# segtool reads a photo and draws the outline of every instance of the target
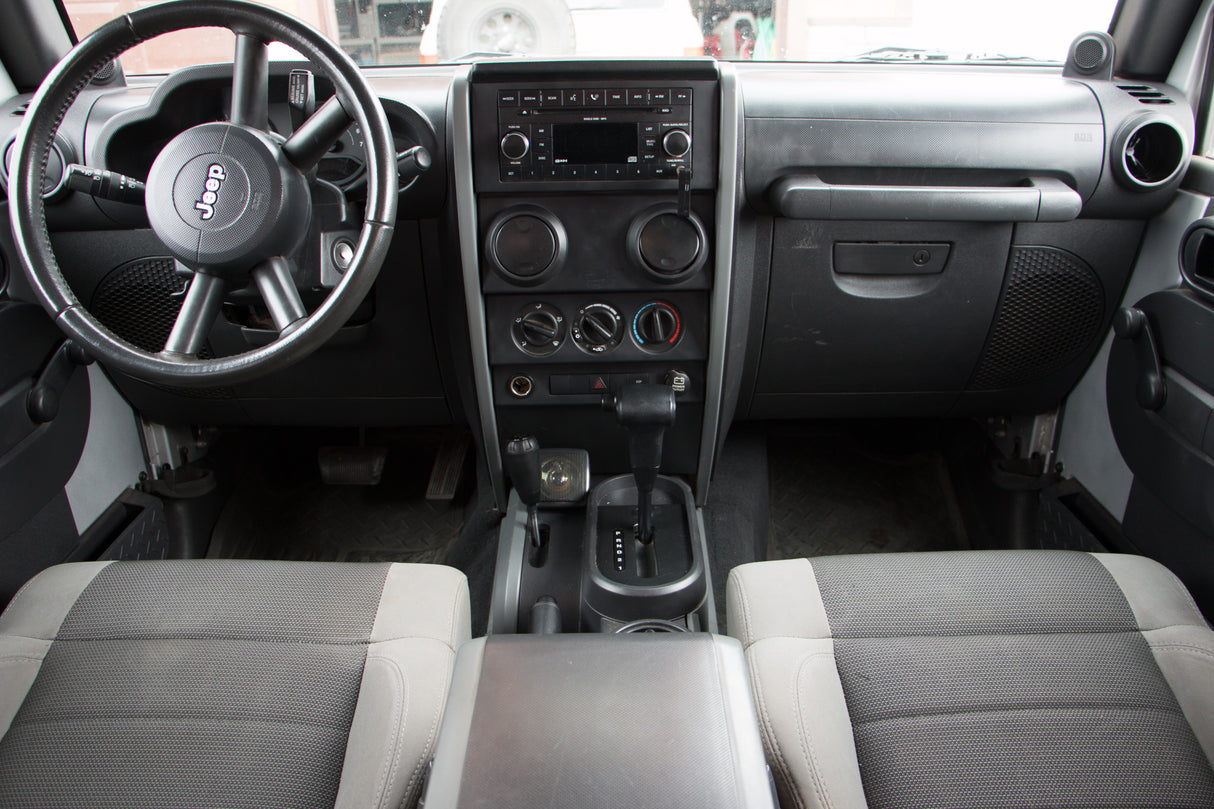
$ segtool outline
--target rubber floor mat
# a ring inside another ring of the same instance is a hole
[[[864,433],[862,427],[822,428],[796,432],[771,431],[768,435],[770,497],[768,559],[781,559],[859,553],[947,550],[965,547],[964,530],[956,511],[942,458],[928,436],[900,436],[887,442],[879,435]]]
[[[424,497],[437,441],[426,440],[390,445],[382,481],[376,486],[323,485],[320,481],[314,446],[306,451],[262,441],[243,447],[236,486],[218,521],[208,553],[211,557],[363,562],[378,561],[425,563],[444,562],[449,549],[458,537],[465,513],[462,505],[427,501]]]

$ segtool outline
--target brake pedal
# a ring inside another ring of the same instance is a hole
[[[383,447],[354,446],[350,447],[326,446],[318,450],[318,463],[322,482],[328,485],[352,485],[371,486],[378,485],[382,478],[388,450]]]
[[[470,435],[461,432],[449,435],[442,440],[432,468],[425,498],[430,501],[441,501],[450,502],[455,498],[462,475],[470,443]]]

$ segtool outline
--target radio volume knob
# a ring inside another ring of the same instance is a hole
[[[691,145],[691,137],[687,132],[681,129],[674,129],[669,131],[663,136],[662,143],[663,150],[669,157],[678,158],[685,156],[689,152]]]
[[[510,160],[521,160],[528,152],[530,145],[529,139],[522,133],[517,131],[512,131],[505,134],[500,141],[500,150],[503,156]]]

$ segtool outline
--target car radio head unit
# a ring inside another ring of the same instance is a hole
[[[500,180],[504,181],[619,180],[659,180],[675,178],[678,167],[692,163],[692,89],[685,87],[615,89],[584,88],[497,90],[497,113]]]

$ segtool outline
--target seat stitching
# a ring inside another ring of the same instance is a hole
[[[747,653],[748,668],[760,718],[763,725],[765,741],[770,743],[771,750],[776,760],[776,770],[784,780],[799,809],[805,809],[805,804],[799,793],[794,779],[788,766],[780,744],[773,727],[766,703],[765,694],[760,682],[759,666],[753,662],[753,654]]]
[[[18,656],[0,656],[0,666],[26,662],[32,662],[39,663],[41,662],[46,658],[42,657]]]
[[[898,715],[852,722],[856,726],[868,726],[889,722],[955,716],[974,716],[988,714],[1015,714],[1031,712],[1065,712],[1104,713],[1114,711],[1135,714],[1164,714],[1184,717],[1183,711],[1164,708],[1117,706],[1051,706],[1047,707],[1027,706],[1012,708],[985,708],[969,710],[941,711],[927,711],[904,715]]]
[[[434,741],[441,715],[450,689],[451,678],[449,675],[445,681],[442,693],[439,699],[435,701],[436,707],[421,755],[406,785],[400,807],[406,807],[412,803],[411,795],[432,754]]]
[[[752,628],[749,599],[746,586],[742,576],[739,574],[734,577],[737,584],[736,589],[738,593],[742,608],[742,615],[746,642],[748,646],[755,642]],[[734,575],[733,571],[730,575]]]
[[[396,675],[393,682],[394,690],[393,709],[396,719],[389,738],[388,756],[384,758],[376,787],[376,806],[382,806],[390,784],[398,766],[400,757],[399,753],[401,728],[409,709],[409,703],[404,681],[404,675],[396,661],[383,655],[369,655],[367,661],[381,661],[389,667],[389,673]]]
[[[802,753],[810,770],[811,778],[824,806],[833,808],[834,804],[825,782],[821,777],[821,770],[815,748],[805,727],[804,718],[799,685],[804,669],[810,660],[819,657],[835,658],[833,653],[821,652],[813,652],[804,656],[792,681],[793,696],[799,731]]]
[[[1214,652],[1202,647],[1189,644],[1172,643],[1152,644],[1148,641],[1149,646],[1153,650],[1175,650],[1184,653],[1196,654],[1214,660]]]

